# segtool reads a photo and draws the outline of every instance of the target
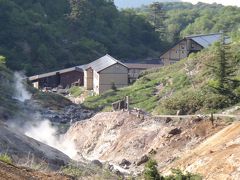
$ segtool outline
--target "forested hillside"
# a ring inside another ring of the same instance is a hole
[[[194,5],[187,3],[178,2],[172,3],[160,3],[161,8],[156,11],[153,6],[146,6],[136,9],[126,9],[118,10],[114,4],[113,0],[25,0],[0,0],[0,54],[7,58],[7,66],[13,70],[24,70],[29,75],[36,74],[53,70],[84,64],[94,60],[107,53],[119,59],[127,59],[136,60],[148,58],[155,58],[159,57],[161,53],[185,35],[191,34],[217,32],[224,30],[230,33],[239,28],[240,18],[240,8],[234,7],[225,7],[221,5],[213,4],[212,5],[201,3]],[[158,28],[162,28],[160,32]]]
[[[17,0],[0,0],[0,21],[1,25],[0,32],[0,54],[7,58],[7,65],[14,70],[25,70],[28,75],[43,72],[50,70],[78,65],[86,63],[107,53],[111,54],[118,58],[140,58],[157,56],[161,48],[161,42],[158,35],[152,26],[141,17],[129,12],[119,12],[112,1],[106,0],[77,0]]]
[[[156,16],[156,21],[160,21],[159,25],[163,27],[162,40],[167,42],[171,44],[177,41],[184,36],[192,34],[217,33],[216,32],[224,31],[230,33],[239,29],[240,27],[240,8],[231,6],[225,6],[217,4],[213,4],[199,3],[193,6],[191,3],[179,2],[173,3],[160,3],[162,13],[158,13],[152,6],[144,6],[135,10],[138,14],[143,16],[148,19],[151,24],[154,24],[154,16]]]

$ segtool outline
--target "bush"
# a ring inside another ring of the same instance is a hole
[[[64,174],[69,175],[75,177],[81,177],[83,174],[83,170],[82,170],[79,168],[75,166],[69,165],[70,166],[63,167],[61,170]]]
[[[157,169],[157,162],[154,160],[151,159],[146,163],[144,171],[144,179],[147,180],[160,180],[161,178],[161,177]]]
[[[5,57],[0,55],[0,64],[5,64],[6,62],[6,58]]]
[[[179,169],[172,169],[172,175],[162,178],[165,180],[201,180],[202,178],[201,176],[197,174],[193,174],[188,172],[185,174]]]
[[[12,163],[12,158],[8,155],[5,153],[3,154],[1,154],[0,157],[0,161],[4,162],[8,164],[12,164],[13,162]]]

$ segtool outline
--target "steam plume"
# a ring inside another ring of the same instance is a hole
[[[22,74],[18,72],[16,72],[14,73],[15,85],[14,83],[15,87],[15,98],[22,102],[26,102],[24,101],[31,99],[31,95],[32,97],[31,93],[28,92],[25,85],[24,85],[23,81],[25,78],[26,77]]]
[[[44,143],[59,150],[67,155],[71,158],[74,159],[74,158],[77,154],[77,153],[74,142],[68,141],[70,140],[65,139],[63,135],[62,136],[58,136],[57,133],[57,129],[50,124],[52,123],[48,120],[44,120],[44,121],[39,122],[39,124],[32,125],[25,131],[25,135],[26,135],[34,139]]]

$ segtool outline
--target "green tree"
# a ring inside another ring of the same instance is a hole
[[[234,54],[231,50],[231,48],[230,44],[226,44],[224,36],[223,36],[221,41],[217,43],[216,42],[215,49],[216,57],[216,61],[215,65],[212,66],[215,77],[215,82],[216,82],[212,87],[219,93],[223,95],[227,96],[232,100],[234,101],[239,100],[238,94],[237,96],[234,92],[234,91],[239,85],[240,81],[235,78],[236,76],[237,68],[236,70],[237,64],[237,60],[238,59],[234,58]]]
[[[146,164],[144,170],[144,179],[147,180],[161,180],[161,177],[157,169],[157,162],[154,160],[150,159]]]

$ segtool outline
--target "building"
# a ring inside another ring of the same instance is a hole
[[[92,90],[97,94],[101,94],[113,88],[113,87],[120,88],[121,88],[128,85],[128,68],[126,65],[110,56],[111,55],[106,55],[84,66],[84,87],[88,90]]]
[[[33,86],[38,89],[41,89],[45,87],[55,88],[56,87],[61,86],[64,88],[69,87],[73,84],[83,85],[84,81],[84,77],[83,79],[84,74],[83,70],[80,65],[79,67],[75,67],[64,69],[57,71],[47,73],[33,76],[29,77],[28,80],[32,82]]]
[[[166,65],[174,63],[189,56],[190,53],[201,51],[203,49],[208,47],[221,39],[222,35],[221,33],[217,33],[213,34],[201,35],[196,35],[188,36],[183,39],[174,45],[167,51],[163,53],[160,57],[160,58],[164,63],[164,65]]]
[[[140,74],[141,74],[141,72],[146,70],[149,69],[159,68],[163,66],[164,65],[163,63],[155,64],[147,64],[131,63],[126,63],[124,64],[128,67],[129,71],[128,70],[129,83],[132,83],[138,79]]]

